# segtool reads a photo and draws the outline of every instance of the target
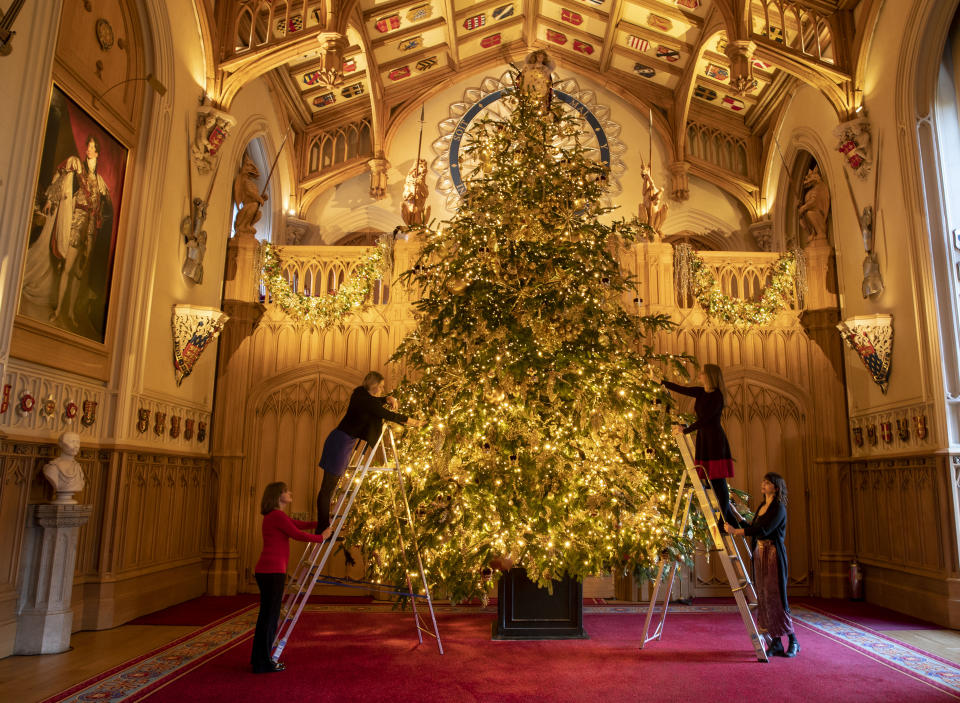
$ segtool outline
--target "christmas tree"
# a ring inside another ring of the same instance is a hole
[[[645,234],[642,225],[601,223],[607,166],[581,144],[582,120],[551,98],[549,84],[524,69],[508,97],[513,109],[508,119],[480,121],[469,134],[467,151],[476,165],[456,217],[437,228],[419,228],[422,245],[416,266],[403,277],[420,299],[415,303],[417,326],[394,355],[405,371],[397,392],[403,411],[426,420],[420,429],[405,431],[399,447],[429,580],[453,600],[482,596],[489,589],[489,564],[502,558],[526,569],[528,576],[544,586],[555,578],[648,570],[665,551],[677,556],[689,552],[690,541],[677,534],[670,521],[681,465],[670,434],[669,397],[658,382],[663,366],[680,360],[653,352],[653,335],[672,326],[665,316],[638,316],[635,283],[618,265],[618,253]],[[399,552],[395,507],[387,490],[380,490],[373,479],[358,499],[347,540],[364,550],[372,579],[403,584],[410,562]]]

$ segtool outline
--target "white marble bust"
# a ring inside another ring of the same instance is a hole
[[[56,493],[56,498],[53,502],[59,504],[77,504],[72,495],[83,490],[85,483],[85,478],[81,465],[74,459],[80,448],[80,439],[78,434],[71,432],[64,432],[59,439],[61,453],[58,457],[45,465],[41,471]]]

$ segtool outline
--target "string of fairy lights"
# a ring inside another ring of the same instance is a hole
[[[339,323],[346,317],[362,310],[372,291],[376,281],[384,276],[391,266],[392,239],[383,236],[375,247],[355,265],[350,274],[333,294],[306,295],[295,290],[274,249],[269,243],[263,245],[263,255],[262,281],[271,301],[290,317],[298,321],[323,327]]]
[[[783,254],[768,269],[765,277],[768,281],[758,300],[737,298],[724,294],[711,267],[687,244],[679,244],[674,249],[674,272],[677,288],[681,295],[692,294],[709,318],[738,327],[770,325],[779,313],[788,307],[794,294],[801,299],[805,288],[804,261],[802,252],[790,251]]]
[[[529,577],[545,586],[557,577],[649,570],[664,554],[690,555],[692,534],[679,535],[670,517],[681,464],[671,437],[670,398],[659,382],[665,368],[683,366],[684,358],[653,352],[653,336],[673,326],[666,316],[637,316],[620,303],[636,295],[636,282],[620,268],[615,251],[647,237],[644,229],[630,222],[604,223],[609,210],[601,205],[608,168],[580,143],[581,124],[544,96],[520,89],[512,95],[509,117],[479,120],[465,141],[478,167],[464,179],[468,187],[455,218],[439,227],[420,230],[421,249],[414,266],[401,277],[414,302],[416,326],[392,357],[405,374],[394,393],[404,412],[425,419],[423,427],[405,430],[400,441],[410,504],[416,508],[420,548],[429,580],[449,599],[486,597],[490,564],[504,559],[525,568]],[[365,482],[346,540],[363,548],[372,580],[403,584],[410,559],[400,551],[386,475]]]
[[[394,393],[404,413],[424,419],[423,426],[404,430],[399,445],[409,499],[417,515],[418,543],[429,581],[451,600],[487,597],[491,563],[506,560],[524,568],[530,578],[544,586],[565,574],[578,578],[603,573],[649,573],[661,558],[690,559],[697,525],[678,535],[671,513],[682,464],[671,434],[671,398],[659,382],[666,372],[685,373],[686,356],[655,352],[653,338],[674,327],[668,316],[629,313],[621,303],[636,294],[636,281],[620,267],[617,252],[649,237],[648,228],[627,221],[605,223],[611,210],[602,205],[608,167],[580,143],[581,119],[517,81],[520,87],[506,98],[513,108],[507,117],[478,120],[465,140],[477,166],[466,178],[467,190],[452,221],[417,228],[421,247],[415,265],[399,279],[413,298],[415,326],[391,359],[404,374]],[[320,325],[333,324],[361,308],[389,264],[389,245],[383,242],[364,257],[335,295],[308,296],[294,291],[274,250],[265,249],[263,280],[273,302],[292,318]],[[399,540],[389,474],[373,474],[364,485],[344,539],[363,550],[370,578],[380,583],[405,583],[412,561]],[[710,268],[691,249],[682,261],[697,299],[710,316],[735,324],[766,324],[782,308],[795,281],[798,257],[788,253],[773,265],[768,286],[759,301],[734,300],[722,295]]]

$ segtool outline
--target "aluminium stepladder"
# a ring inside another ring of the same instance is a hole
[[[333,528],[329,538],[320,543],[310,543],[303,553],[294,573],[281,613],[281,619],[271,656],[274,662],[278,661],[317,582],[336,583],[339,579],[323,575],[323,570],[335,548],[338,537],[348,518],[355,499],[367,477],[372,473],[392,474],[397,486],[391,494],[401,554],[409,554],[403,532],[407,530],[423,593],[415,593],[411,578],[412,569],[407,568],[407,590],[392,588],[394,593],[409,597],[419,642],[423,642],[423,632],[435,637],[440,655],[443,651],[431,595],[418,545],[417,534],[405,487],[394,435],[391,426],[386,424],[373,448],[360,439],[355,445],[348,466],[345,483],[336,505],[331,524]],[[426,601],[432,627],[428,630],[417,606],[418,598]],[[400,515],[397,498],[398,491],[405,514]],[[383,459],[383,465],[373,465],[378,453]],[[383,584],[368,584],[379,587]]]
[[[748,600],[755,603],[757,599],[755,589],[734,537],[720,530],[716,517],[719,512],[719,504],[713,489],[699,477],[688,437],[675,427],[674,436],[680,450],[684,464],[673,512],[673,520],[682,534],[689,522],[692,503],[695,498],[706,523],[710,536],[735,599],[737,607],[750,638],[758,661],[768,662],[763,641],[758,632]],[[648,642],[661,639],[677,571],[680,564],[676,561],[661,560],[657,567],[657,575],[654,581],[643,631],[641,650]],[[661,587],[667,580],[660,619],[652,634],[650,630]],[[744,539],[744,548],[749,552]]]

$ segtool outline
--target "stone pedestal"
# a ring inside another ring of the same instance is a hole
[[[30,506],[21,567],[17,629],[14,653],[24,655],[60,653],[69,650],[73,616],[71,601],[79,528],[87,522],[93,510],[91,505],[63,504],[39,504]]]

